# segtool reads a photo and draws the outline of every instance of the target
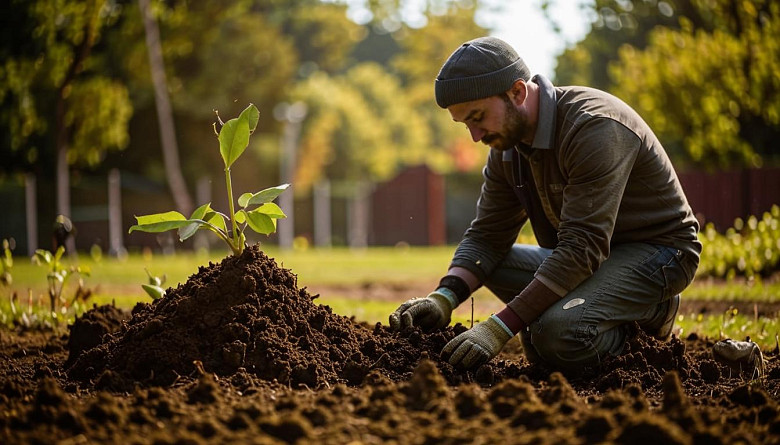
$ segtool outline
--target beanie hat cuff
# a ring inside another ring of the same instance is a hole
[[[446,108],[453,104],[476,100],[500,94],[510,89],[516,80],[529,78],[529,72],[523,60],[519,57],[515,62],[501,69],[492,72],[474,76],[449,79],[435,79],[435,95],[437,104],[442,108]]]

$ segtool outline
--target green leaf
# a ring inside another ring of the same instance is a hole
[[[161,298],[165,295],[165,290],[160,286],[145,284],[141,284],[142,287],[150,297],[154,300]]]
[[[170,230],[178,229],[185,226],[190,223],[181,213],[173,211],[168,212],[141,216],[136,216],[137,224],[130,227],[128,233],[131,233],[136,230],[145,232],[154,233],[164,232]]]
[[[188,239],[194,235],[203,225],[202,221],[207,213],[213,211],[210,207],[210,202],[199,207],[194,211],[189,219],[192,220],[198,220],[187,225],[183,227],[179,228],[178,233],[180,241],[184,241]]]
[[[239,224],[243,224],[246,220],[246,212],[243,210],[239,210],[235,215],[236,223]]]
[[[285,214],[279,206],[273,203],[266,203],[248,213],[254,213],[256,212],[265,214],[274,219],[279,218],[286,218]]]
[[[243,194],[239,197],[237,203],[238,201],[239,206],[240,206],[244,208],[247,206],[249,201],[253,195],[254,194],[248,192]]]
[[[210,202],[208,203],[203,205],[194,210],[189,219],[193,220],[196,219],[204,219],[204,217],[208,212],[213,211],[210,206]]]
[[[209,212],[204,216],[204,220],[209,223],[217,227],[221,230],[226,234],[227,230],[226,222],[225,221],[227,217],[221,213],[217,212]]]
[[[256,232],[261,234],[268,235],[272,233],[276,230],[276,224],[274,219],[267,215],[263,213],[259,212],[247,212],[247,220],[249,227],[253,229]]]
[[[185,220],[178,221],[167,221],[155,223],[145,224],[140,224],[131,226],[128,233],[132,233],[134,231],[139,231],[151,233],[159,233],[184,227],[191,223],[193,221]]]
[[[153,223],[186,220],[186,219],[181,213],[174,211],[167,212],[140,216],[135,217],[138,225],[144,225]]]
[[[203,220],[194,220],[183,226],[178,229],[178,233],[180,241],[183,242],[195,235],[198,230],[204,226]]]
[[[220,151],[225,167],[229,168],[248,146],[250,132],[248,116],[243,115],[236,118],[232,119],[225,123],[219,133]]]
[[[50,252],[46,250],[42,249],[37,249],[35,252],[35,258],[37,258],[41,263],[46,264],[50,264],[52,259],[52,256]]]
[[[246,117],[248,122],[249,128],[250,133],[253,133],[255,130],[259,120],[259,112],[257,108],[251,103],[239,116],[239,118]]]
[[[65,247],[63,246],[59,246],[56,251],[54,255],[53,261],[56,265],[58,263],[65,251]]]
[[[239,199],[239,203],[242,207],[246,207],[250,205],[259,204],[269,203],[277,197],[288,188],[291,184],[283,184],[278,186],[265,189],[252,195],[246,202],[246,204],[242,204],[241,200],[246,194],[241,196]]]

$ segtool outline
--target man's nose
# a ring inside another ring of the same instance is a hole
[[[469,125],[468,128],[470,132],[473,142],[478,142],[485,136],[486,132],[479,128],[478,127]]]

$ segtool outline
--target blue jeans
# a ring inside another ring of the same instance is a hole
[[[625,345],[630,323],[636,321],[642,327],[651,331],[660,327],[669,307],[669,300],[690,284],[698,263],[697,259],[674,248],[643,243],[629,243],[612,246],[610,255],[593,275],[549,308],[522,332],[520,337],[527,359],[533,363],[541,361],[555,369],[572,372],[598,367],[605,357],[619,355]],[[552,251],[536,246],[516,244],[484,284],[504,302],[508,302],[528,285],[538,267]]]

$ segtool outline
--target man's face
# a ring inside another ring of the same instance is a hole
[[[529,131],[527,119],[520,113],[506,95],[502,94],[478,100],[451,105],[448,109],[454,121],[464,123],[469,130],[474,142],[481,142],[495,149],[503,151],[514,147]]]

